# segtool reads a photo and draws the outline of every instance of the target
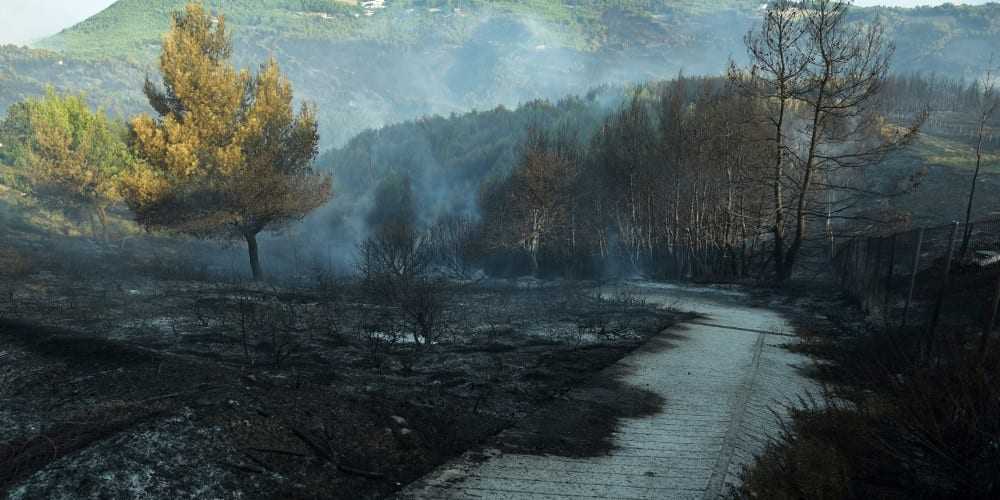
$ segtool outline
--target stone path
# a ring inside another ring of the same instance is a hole
[[[738,484],[740,471],[779,429],[772,408],[782,414],[782,403],[792,403],[815,387],[796,370],[809,361],[780,347],[793,333],[790,324],[777,312],[747,306],[748,298],[736,291],[635,282],[626,286],[652,303],[700,313],[705,317],[682,326],[669,349],[642,349],[619,362],[627,367],[623,382],[660,394],[666,401],[664,411],[652,417],[620,420],[614,438],[615,448],[611,455],[589,458],[504,454],[496,450],[476,450],[444,466],[402,491],[400,499],[568,499],[591,498],[637,499],[714,499],[723,496],[732,485]]]

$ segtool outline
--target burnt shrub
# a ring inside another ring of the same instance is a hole
[[[419,235],[408,225],[388,225],[382,227],[377,233],[363,242],[360,247],[359,271],[363,287],[370,299],[375,303],[396,309],[407,324],[415,344],[419,346],[431,344],[441,336],[445,309],[449,296],[450,287],[446,279],[431,274],[434,252],[423,236]]]
[[[843,388],[820,403],[809,402],[790,412],[792,417],[784,431],[744,473],[744,485],[733,496],[744,498],[860,498],[1000,498],[1000,356],[995,348],[984,353],[955,336],[949,336],[948,347],[929,353],[920,349],[918,335],[891,336],[878,331],[849,344],[845,342],[833,348],[835,368],[827,374]]]

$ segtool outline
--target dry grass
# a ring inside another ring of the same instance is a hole
[[[825,342],[812,337],[806,350],[826,358],[826,368],[819,373],[837,388],[823,402],[805,402],[792,412],[792,419],[783,433],[745,473],[743,488],[734,495],[741,498],[792,499],[805,498],[830,499],[997,498],[1000,493],[1000,358],[996,343],[984,356],[976,347],[975,336],[949,335],[930,353],[920,331],[896,333],[876,332],[858,337],[828,338]]]

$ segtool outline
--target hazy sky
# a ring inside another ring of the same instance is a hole
[[[24,43],[56,33],[85,19],[112,4],[115,0],[0,0],[0,43]]]
[[[53,34],[93,15],[114,2],[114,0],[0,0],[0,43],[24,43]],[[857,5],[878,5],[911,6],[944,3],[936,0],[858,0]],[[985,3],[989,0],[955,0],[951,3]]]

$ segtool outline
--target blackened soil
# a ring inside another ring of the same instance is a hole
[[[49,499],[95,497],[205,498],[241,495],[245,498],[382,498],[467,449],[486,442],[520,421],[537,431],[532,439],[510,441],[508,445],[548,453],[591,455],[606,451],[616,418],[651,414],[665,403],[649,394],[625,387],[602,371],[677,321],[681,315],[630,301],[600,301],[583,285],[531,288],[465,286],[450,290],[438,337],[431,345],[408,344],[409,332],[395,311],[371,304],[350,284],[334,289],[269,288],[184,281],[82,281],[40,272],[3,286],[14,291],[13,298],[0,304],[0,370],[0,496]],[[570,434],[592,436],[583,442],[571,441]]]
[[[521,422],[515,428],[501,434],[497,439],[498,448],[509,453],[558,456],[580,458],[608,455],[614,450],[614,435],[620,419],[648,417],[660,413],[668,403],[659,394],[625,383],[623,379],[628,370],[620,365],[611,365],[615,361],[609,358],[604,360],[605,369],[595,372],[584,372],[586,378],[575,388],[550,402]],[[644,345],[641,349],[670,349],[676,337],[667,332],[661,332],[657,339]],[[585,352],[577,351],[566,356],[572,360],[581,355],[588,356]]]

